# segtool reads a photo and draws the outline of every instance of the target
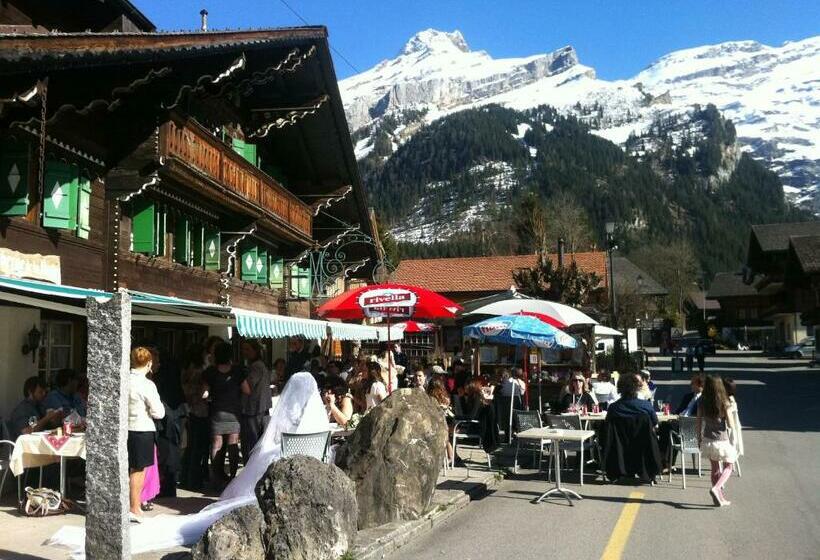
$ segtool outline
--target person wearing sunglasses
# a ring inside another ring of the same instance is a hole
[[[585,378],[579,373],[574,375],[569,379],[568,392],[561,398],[561,412],[568,412],[581,411],[585,405],[590,411],[596,403],[595,397],[587,390]]]

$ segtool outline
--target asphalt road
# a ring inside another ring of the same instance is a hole
[[[820,369],[766,371],[767,360],[726,354],[710,358],[706,371],[732,376],[739,384],[738,399],[747,455],[741,459],[742,477],[732,476],[725,490],[733,505],[715,509],[709,496],[708,464],[703,477],[687,476],[687,489],[682,490],[679,476],[655,486],[607,484],[588,478],[580,488],[577,473],[564,476],[568,487],[580,492],[585,498],[570,507],[564,499],[535,505],[531,502],[548,487],[544,475],[531,470],[505,480],[494,493],[475,502],[439,526],[393,554],[390,560],[448,558],[464,560],[507,558],[518,560],[558,557],[590,559],[638,558],[679,559],[820,559]],[[661,367],[655,376],[660,385],[657,396],[677,403],[687,389],[686,376],[675,375]]]

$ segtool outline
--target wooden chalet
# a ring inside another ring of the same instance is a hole
[[[119,288],[266,313],[310,316],[310,298],[322,287],[315,282],[310,254],[353,231],[368,238],[373,232],[347,126],[324,27],[156,33],[153,24],[127,0],[56,2],[45,0],[5,0],[0,3],[0,277],[19,277],[111,292]],[[67,366],[82,367],[83,321],[54,310],[0,302],[0,321],[17,325],[0,352],[19,356],[25,333],[38,324],[44,334],[38,363],[42,374]],[[134,335],[163,336],[178,347],[207,333],[203,327],[184,325],[184,313],[164,335],[147,324]],[[360,243],[346,250],[359,274],[371,273],[375,246]]]

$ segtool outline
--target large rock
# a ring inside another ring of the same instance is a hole
[[[446,450],[448,430],[440,407],[422,391],[413,389],[401,389],[392,393],[389,397],[363,417],[355,431],[337,455],[337,463],[356,484],[356,492],[359,510],[358,524],[360,530],[395,521],[418,519],[429,507]]]
[[[274,462],[256,485],[256,494],[266,525],[264,538],[268,560],[325,560],[339,558],[352,547],[357,527],[357,509],[355,485],[339,468],[305,456],[294,456]]]
[[[192,560],[266,560],[264,541],[265,522],[262,512],[257,504],[252,504],[235,509],[220,519],[209,528],[192,550]]]

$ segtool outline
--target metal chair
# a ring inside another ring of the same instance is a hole
[[[458,441],[463,441],[471,439],[477,440],[479,447],[483,447],[483,440],[480,433],[476,432],[471,432],[470,429],[480,426],[479,420],[464,418],[457,418],[454,424],[452,440],[453,454],[452,468],[455,468],[455,460],[457,456],[457,447]],[[491,455],[485,452],[487,459],[488,469],[492,469],[491,462]],[[466,469],[469,477],[469,465]],[[460,428],[465,431],[459,431]]]
[[[669,481],[671,484],[672,478],[672,458],[676,449],[679,453],[681,460],[682,482],[682,488],[686,489],[686,468],[685,455],[692,455],[693,468],[697,467],[698,476],[702,477],[702,462],[700,450],[698,443],[697,430],[697,419],[693,417],[680,417],[678,421],[679,423],[679,431],[674,430],[670,431]],[[697,465],[695,462],[695,457],[697,460]]]
[[[516,411],[515,420],[515,434],[533,428],[543,428],[541,418],[537,411]],[[543,439],[537,442],[535,441],[525,441],[522,445],[530,445],[533,450],[534,459],[538,453],[538,468],[540,471],[545,446],[549,446],[552,442],[548,439]],[[523,442],[516,438],[516,449],[513,472],[517,475],[518,459],[519,451]],[[552,464],[548,460],[548,465]]]
[[[551,428],[567,430],[582,430],[582,423],[579,415],[555,415],[551,414],[547,416],[547,421]],[[582,443],[574,442],[564,442],[561,446],[561,450],[564,454],[568,451],[574,452],[580,455],[580,485],[583,485],[584,467],[585,461],[584,459],[585,449],[591,449],[593,442],[588,439]]]
[[[4,444],[11,447],[7,456],[0,452],[0,472],[2,472],[2,478],[0,478],[0,497],[2,497],[4,487],[7,475],[9,474],[10,468],[10,459],[14,449],[15,443],[9,440],[0,440],[0,445]]]
[[[298,455],[304,455],[309,457],[313,457],[323,462],[327,459],[327,454],[330,438],[331,431],[325,431],[313,433],[282,433],[282,458]]]

